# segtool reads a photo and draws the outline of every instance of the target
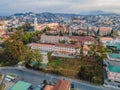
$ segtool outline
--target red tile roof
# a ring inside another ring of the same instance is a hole
[[[60,78],[57,82],[57,84],[55,86],[51,85],[45,85],[47,86],[43,89],[46,90],[70,90],[71,83],[70,82],[65,80],[60,80]]]
[[[46,85],[44,89],[45,90],[54,90],[54,86],[52,85]]]
[[[91,49],[87,46],[89,45],[84,45],[83,48],[83,50],[87,51]]]
[[[114,39],[110,37],[101,37],[100,40],[104,40],[113,41]]]
[[[95,41],[95,39],[93,37],[89,36],[71,36],[70,39],[76,41],[84,42],[85,41]]]
[[[110,27],[101,27],[99,28],[100,32],[111,32],[112,28]]]
[[[68,44],[55,44],[55,46],[62,47],[67,47],[72,48],[76,48],[76,45]]]
[[[38,46],[36,47],[43,46],[53,47],[55,45],[47,44],[41,44],[33,43],[30,45],[34,46]]]
[[[70,82],[65,80],[60,80],[60,78],[57,82],[57,84],[55,86],[54,90],[69,90],[70,88]]]

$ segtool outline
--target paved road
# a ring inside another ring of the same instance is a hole
[[[2,72],[4,74],[13,73],[18,75],[20,77],[17,79],[32,83],[33,86],[35,87],[41,83],[44,81],[42,80],[47,80],[48,82],[51,81],[49,82],[54,82],[59,78],[63,78],[67,80],[70,80],[74,85],[77,90],[115,90],[117,89],[110,88],[106,88],[101,86],[97,86],[90,84],[81,82],[77,80],[74,80],[72,79],[59,76],[52,75],[50,74],[46,74],[41,72],[25,69],[27,68],[22,69],[13,67],[7,67],[3,68],[0,68],[0,72]]]

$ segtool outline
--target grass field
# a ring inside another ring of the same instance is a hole
[[[78,59],[74,59],[60,58],[53,58],[53,60],[49,61],[48,65],[47,66],[47,70],[53,70],[57,71],[61,74],[65,76],[74,77],[75,77],[78,72],[81,65],[81,63]]]
[[[98,84],[100,81],[100,84],[103,80],[103,71],[102,62],[97,60],[96,58],[90,57],[83,57],[82,60],[77,58],[73,58],[75,59],[71,58],[71,59],[69,58],[52,57],[51,57],[49,60],[49,63],[47,64],[46,71],[50,73],[61,75],[73,78],[78,78],[82,77],[81,79],[95,83],[97,82]],[[82,66],[84,68],[85,68],[84,72],[83,70],[81,71]],[[80,74],[78,73],[81,72]],[[78,76],[81,75],[83,76]]]

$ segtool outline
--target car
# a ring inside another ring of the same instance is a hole
[[[31,87],[28,89],[33,90],[33,86],[29,86]]]
[[[11,82],[11,79],[7,78],[5,78],[5,81],[10,82]]]
[[[37,86],[40,88],[41,88],[45,85],[42,83]]]
[[[71,84],[71,88],[74,88],[74,84],[72,82]]]

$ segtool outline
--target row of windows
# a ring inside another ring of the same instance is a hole
[[[54,48],[53,46],[53,48],[49,47],[30,47],[33,49],[37,49],[48,50],[52,50],[52,51],[56,50],[60,50],[73,51],[77,51],[73,48],[66,48],[58,47]]]

